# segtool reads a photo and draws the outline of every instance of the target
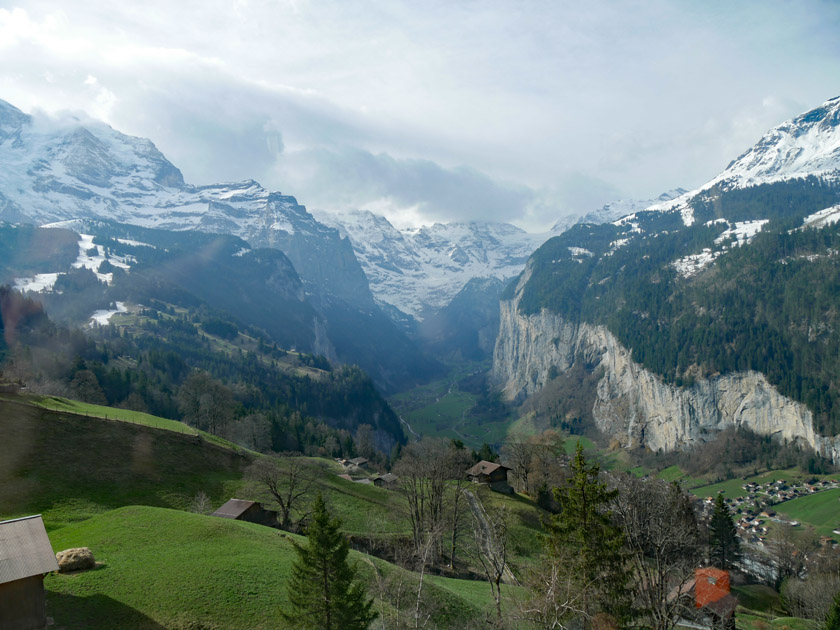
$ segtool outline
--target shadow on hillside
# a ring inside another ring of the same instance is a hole
[[[47,615],[55,621],[52,627],[58,630],[87,630],[120,628],[122,630],[166,630],[165,627],[138,611],[105,595],[97,594],[83,597],[47,591]]]

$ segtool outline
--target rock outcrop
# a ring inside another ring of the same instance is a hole
[[[525,315],[517,309],[522,291],[530,276],[527,268],[518,282],[514,298],[501,304],[500,329],[495,349],[491,378],[507,400],[520,401],[541,390],[552,377],[570,369],[576,360],[583,359],[587,364],[599,366],[604,372],[598,383],[592,415],[599,430],[626,447],[646,446],[654,450],[671,451],[711,439],[717,432],[732,426],[742,426],[762,435],[771,435],[779,439],[806,444],[834,462],[840,461],[840,436],[824,437],[814,431],[812,414],[806,406],[783,396],[762,374],[755,372],[732,373],[698,381],[690,387],[678,387],[667,383],[632,360],[630,352],[603,326],[571,323],[544,308],[539,314]]]

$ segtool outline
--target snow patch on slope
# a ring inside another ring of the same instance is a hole
[[[103,326],[107,326],[111,318],[111,317],[119,313],[126,313],[128,310],[123,302],[115,302],[115,309],[111,310],[96,310],[91,316],[90,326],[92,327],[96,325]]]
[[[805,218],[803,222],[803,227],[822,228],[837,223],[840,219],[840,204],[817,212]]]
[[[683,277],[690,277],[697,274],[732,247],[748,244],[764,227],[768,220],[759,220],[730,223],[724,220],[719,219],[708,224],[725,222],[728,228],[715,239],[715,244],[719,246],[719,249],[704,248],[701,253],[684,256],[671,264]]]

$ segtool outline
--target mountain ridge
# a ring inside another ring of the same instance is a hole
[[[839,100],[834,99],[773,129],[725,171],[695,191],[602,225],[579,224],[548,241],[530,258],[525,271],[502,295],[502,321],[494,355],[493,380],[511,399],[519,400],[541,390],[552,379],[572,374],[572,367],[584,365],[590,374],[603,370],[594,383],[589,421],[623,445],[670,449],[687,447],[689,442],[745,420],[745,410],[752,410],[748,425],[760,432],[798,440],[836,461],[840,455],[837,446],[839,401],[831,349],[838,347],[840,280],[834,261],[838,238],[837,207],[840,203]],[[801,153],[787,151],[790,141],[798,139],[813,146],[804,162]],[[724,397],[724,390],[734,397],[721,409],[712,399]]]

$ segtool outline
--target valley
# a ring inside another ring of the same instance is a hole
[[[614,627],[698,627],[688,585],[713,565],[732,574],[731,607],[743,629],[822,621],[831,604],[811,600],[813,583],[832,590],[839,562],[840,278],[835,264],[840,245],[840,99],[833,99],[774,128],[716,177],[690,192],[679,188],[647,202],[621,201],[559,221],[551,231],[530,233],[503,222],[448,222],[403,231],[373,212],[312,213],[292,197],[255,182],[191,185],[150,140],[128,136],[97,120],[72,118],[48,127],[0,100],[0,274],[0,518],[4,523],[39,513],[54,550],[77,546],[93,548],[99,565],[85,573],[46,576],[47,610],[61,628],[132,628],[271,628],[306,596],[293,590],[304,552],[317,544],[317,513],[348,549],[351,575],[380,628],[589,627],[600,614]],[[243,522],[213,512],[232,498],[257,503],[263,522]]]

